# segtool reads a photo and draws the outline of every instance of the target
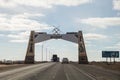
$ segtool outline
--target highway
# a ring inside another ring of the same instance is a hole
[[[53,63],[43,63],[41,64],[37,64],[33,65],[20,68],[14,69],[8,71],[2,72],[0,74],[0,80],[120,80],[120,74],[118,73],[116,73],[109,71],[99,68],[96,67],[91,65],[85,65],[73,64],[69,64]]]

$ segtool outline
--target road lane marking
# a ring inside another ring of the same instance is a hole
[[[56,73],[53,75],[53,79],[55,79]]]
[[[67,73],[65,73],[67,80],[71,80],[70,79]]]
[[[80,69],[72,65],[74,68],[86,76],[93,80],[98,80],[95,78],[96,77],[91,74]]]
[[[60,62],[59,64],[55,66],[55,70],[56,68],[55,72],[52,77],[53,79],[54,80],[57,74],[57,70],[58,71],[60,67]]]

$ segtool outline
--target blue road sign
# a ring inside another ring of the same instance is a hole
[[[119,51],[102,51],[102,57],[110,57],[119,58]]]

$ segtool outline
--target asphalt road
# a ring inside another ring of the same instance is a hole
[[[120,80],[120,72],[118,72],[111,70],[100,67],[93,65],[84,65],[78,64],[80,65],[76,64],[71,64],[77,67],[85,72],[86,72],[92,76],[96,78],[96,80]]]
[[[43,63],[45,64],[41,64],[33,65],[21,68],[8,71],[0,73],[0,80],[116,80],[120,80],[120,75],[115,73],[110,73],[108,74],[107,70],[106,72],[105,70],[102,74],[101,71],[99,74],[98,71],[94,71],[97,70],[99,70],[99,67],[98,69],[96,68],[91,67],[91,64],[90,66],[84,65],[73,64],[69,64],[53,63]],[[100,76],[100,77],[103,76],[107,76],[106,78],[97,78]],[[108,76],[109,75],[112,74],[110,75],[114,77],[110,78]],[[91,72],[93,73],[90,73]],[[95,74],[97,75],[94,75]],[[107,78],[108,77],[108,79]]]

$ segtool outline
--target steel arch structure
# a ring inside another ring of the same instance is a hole
[[[88,60],[86,52],[86,50],[83,37],[82,31],[74,32],[68,32],[65,34],[53,33],[55,34],[48,34],[45,32],[39,32],[31,31],[29,41],[27,50],[25,58],[25,63],[28,64],[32,64],[36,61],[34,60],[35,50],[35,43],[37,43],[51,39],[61,39],[76,43],[78,44],[78,63],[81,64],[88,64]]]

